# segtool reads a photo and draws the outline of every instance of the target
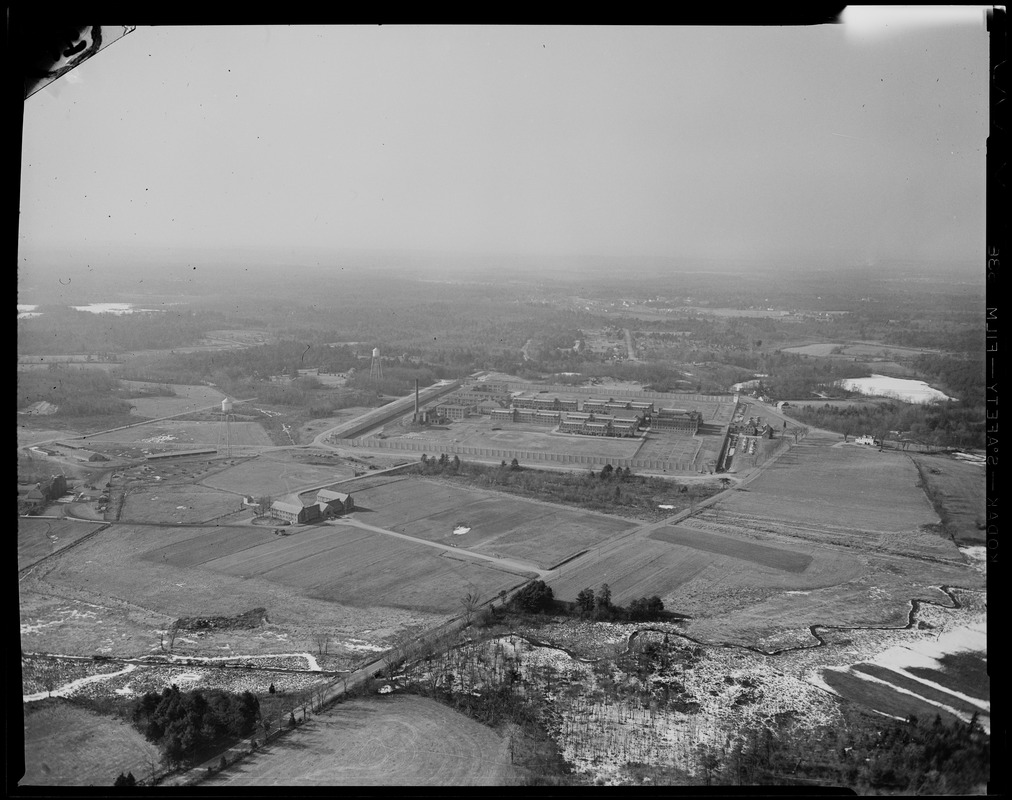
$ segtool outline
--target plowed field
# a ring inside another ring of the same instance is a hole
[[[528,560],[546,568],[632,528],[634,523],[606,515],[525,500],[500,494],[451,486],[441,482],[415,478],[389,478],[358,481],[344,485],[344,491],[352,491],[357,509],[356,514],[363,522],[432,541],[449,543],[487,554]],[[466,534],[454,534],[460,527],[469,528]]]
[[[392,606],[447,613],[458,610],[460,598],[475,587],[486,597],[518,584],[523,577],[486,566],[482,562],[450,558],[443,551],[374,532],[349,527],[328,525],[300,530],[290,536],[278,536],[253,528],[205,530],[142,554],[143,559],[152,563],[205,570],[236,577],[261,579],[293,589],[307,597],[354,606]]]

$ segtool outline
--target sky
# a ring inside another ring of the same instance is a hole
[[[358,249],[750,260],[831,266],[887,264],[894,260],[983,263],[988,43],[982,7],[901,9],[871,18],[848,8],[845,24],[801,27],[439,26],[264,26],[140,27],[25,101],[19,263],[22,274],[41,267],[44,251],[63,250],[66,258],[101,259],[140,249],[262,252]]]

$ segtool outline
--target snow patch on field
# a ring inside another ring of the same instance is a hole
[[[890,668],[903,668],[911,666],[940,669],[940,659],[947,654],[969,651],[986,653],[987,647],[986,620],[944,631],[933,638],[924,638],[884,650],[868,662]]]
[[[986,574],[986,548],[983,546],[968,546],[959,548],[960,552],[969,560],[969,566],[982,574]]]
[[[52,693],[44,691],[23,696],[23,702],[31,702],[45,699],[50,696],[61,697],[69,696],[87,685],[106,681],[131,672],[137,668],[137,664],[128,664],[122,671],[93,675],[78,679],[59,687],[53,689]]]
[[[368,651],[373,652],[379,652],[384,651],[389,648],[372,644],[362,640],[352,639],[348,639],[343,642],[339,643],[339,645],[347,649]]]
[[[70,607],[64,607],[57,610],[55,613],[60,615],[61,618],[43,622],[45,621],[38,620],[34,623],[21,623],[20,630],[22,635],[29,634],[39,633],[45,628],[61,625],[70,620],[85,620],[91,622],[100,622],[95,612],[91,611],[83,611]]]

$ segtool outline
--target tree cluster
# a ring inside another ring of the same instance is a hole
[[[600,620],[620,620],[643,621],[661,619],[663,614],[664,605],[659,596],[635,598],[626,608],[614,604],[611,599],[611,592],[608,584],[603,584],[596,596],[593,589],[588,587],[579,592],[576,599],[575,609],[582,618]]]
[[[522,588],[510,599],[509,604],[514,609],[531,612],[544,611],[554,607],[554,592],[543,580],[535,580]]]
[[[175,684],[160,692],[149,692],[134,701],[130,719],[148,740],[160,745],[171,763],[180,763],[223,737],[239,738],[252,732],[260,711],[259,699],[248,690],[240,695],[219,690],[205,692],[200,690],[181,691]]]
[[[649,518],[658,515],[658,502],[686,507],[719,491],[718,487],[691,485],[691,497],[685,486],[660,478],[636,475],[627,467],[616,468],[607,463],[597,474],[592,469],[582,473],[535,469],[523,466],[515,459],[509,464],[503,461],[497,466],[483,465],[444,455],[439,457],[423,455],[416,469],[418,474],[443,476],[472,485],[500,490],[521,496],[631,516]]]
[[[890,438],[888,431],[900,431],[923,443],[943,447],[983,447],[985,432],[984,406],[982,401],[975,406],[949,401],[927,404],[912,404],[896,401],[881,404],[869,403],[842,407],[826,405],[822,406],[801,406],[791,409],[791,415],[803,423],[849,435],[872,435],[879,439]]]

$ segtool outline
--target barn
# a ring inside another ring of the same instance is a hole
[[[273,518],[285,520],[291,523],[307,523],[316,521],[322,516],[320,508],[316,504],[305,506],[297,494],[290,494],[279,500],[275,500],[271,505],[270,514]]]
[[[352,495],[329,490],[321,490],[317,493],[316,502],[321,509],[325,509],[325,513],[344,513],[354,510],[354,503]]]

